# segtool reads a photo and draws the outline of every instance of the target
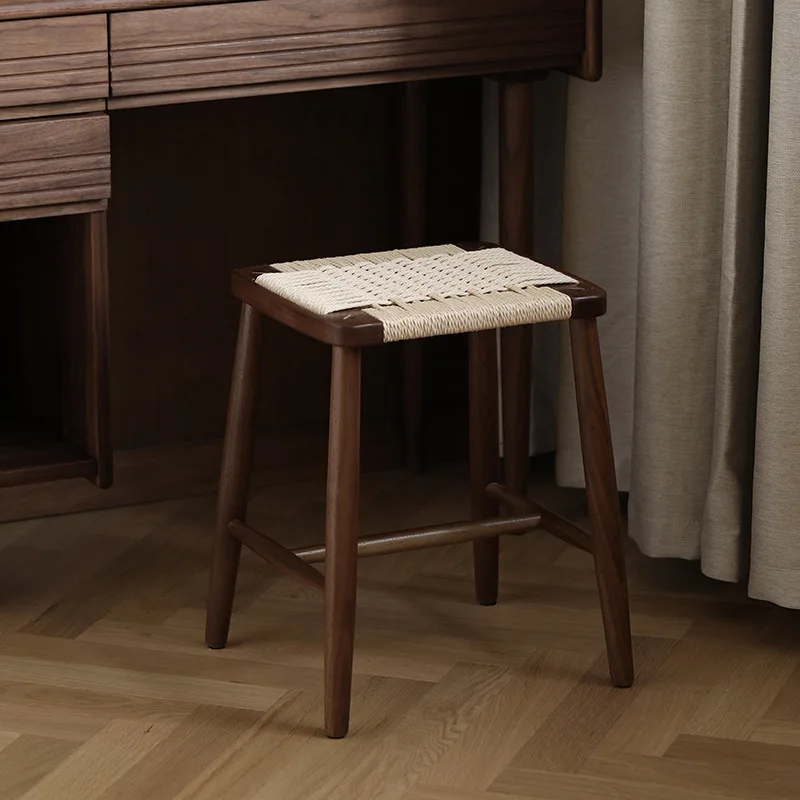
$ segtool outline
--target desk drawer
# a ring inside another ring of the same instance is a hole
[[[57,104],[56,114],[69,108],[64,104],[75,104],[75,109],[102,108],[102,100],[108,96],[108,52],[107,20],[104,14],[71,17],[0,22],[0,119],[47,114],[46,105]]]
[[[259,0],[249,2],[111,14],[112,105],[134,105],[123,98],[202,92],[209,96],[249,93],[242,86],[256,91],[289,91],[292,83],[314,86],[340,86],[446,75],[490,73],[513,69],[574,65],[584,48],[585,0],[416,0],[412,4],[381,0]]]
[[[110,193],[110,149],[108,117],[104,114],[0,123],[0,219],[42,216],[103,208]]]

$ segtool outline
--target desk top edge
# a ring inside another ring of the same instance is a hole
[[[240,2],[243,0],[0,0],[0,21],[32,19],[106,13],[203,5]]]
[[[163,9],[244,2],[247,0],[0,0],[0,21],[18,20],[98,14],[155,9]],[[601,0],[584,0],[589,7],[600,4]]]

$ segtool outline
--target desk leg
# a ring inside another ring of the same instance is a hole
[[[402,173],[403,240],[405,246],[412,247],[424,245],[426,237],[426,84],[421,81],[405,83],[402,88]],[[423,462],[423,341],[414,341],[403,344],[404,374],[404,443],[407,468],[414,473],[421,473]]]
[[[90,413],[88,436],[90,448],[98,463],[97,485],[101,488],[109,488],[113,481],[113,463],[110,406],[109,343],[110,337],[109,314],[107,234],[107,216],[105,210],[86,215],[85,261],[88,278],[88,323],[90,327],[89,346],[90,367],[88,373],[91,396],[89,402]]]
[[[534,188],[533,138],[535,83],[500,81],[499,86],[499,213],[500,245],[524,255],[531,255],[533,242]],[[532,325],[505,329],[501,331],[503,419],[504,481],[513,491],[524,494],[527,489],[529,465],[530,412],[532,354]]]

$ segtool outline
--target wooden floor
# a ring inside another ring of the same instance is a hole
[[[800,797],[800,643],[798,615],[745,600],[740,589],[707,581],[692,564],[649,561],[631,553],[630,566],[638,683],[630,691],[609,688],[591,559],[540,533],[504,541],[500,606],[486,609],[472,604],[470,546],[362,561],[352,733],[341,742],[321,736],[321,599],[275,574],[253,557],[245,556],[230,648],[211,653],[202,644],[203,610],[213,497],[7,525],[0,529],[0,799],[7,800],[510,800],[787,799]],[[467,503],[460,474],[450,470],[416,479],[395,473],[366,480],[364,514],[366,532],[461,516]],[[317,541],[323,515],[323,487],[304,485],[263,491],[254,502],[252,521],[296,545]],[[558,493],[556,499],[577,510],[574,493]]]

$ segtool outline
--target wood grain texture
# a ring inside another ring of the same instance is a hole
[[[360,350],[334,347],[332,357],[330,421],[325,534],[326,553],[325,596],[325,729],[330,738],[343,738],[349,728],[355,629],[359,525],[361,433],[361,381],[362,359]]]
[[[72,117],[0,123],[0,213],[9,218],[30,216],[32,212],[39,216],[47,216],[47,207],[58,206],[62,213],[68,213],[69,206],[95,201],[100,209],[110,195],[110,144],[108,119],[105,114]]]
[[[111,11],[153,8],[159,8],[173,5],[175,0],[104,0],[100,2],[96,0],[0,0],[0,20],[28,19],[41,19],[51,17],[72,16],[78,14],[93,14]],[[208,4],[208,0],[185,0],[180,4],[187,6]],[[233,3],[239,0],[217,0],[218,3]]]
[[[623,532],[616,481],[616,472],[596,319],[570,320],[570,331],[581,443],[592,537],[592,546],[608,650],[609,667],[613,683],[619,687],[630,687],[634,677],[628,594],[623,545]]]
[[[232,521],[245,521],[255,441],[253,425],[257,393],[260,385],[259,364],[263,332],[261,317],[253,307],[242,302],[238,337],[234,361],[218,492],[215,543],[210,572],[207,606],[206,642],[210,648],[223,648],[227,643],[241,551],[241,541],[232,535],[229,526]]]
[[[103,13],[73,17],[0,22],[0,108],[4,109],[53,103],[58,104],[107,98],[109,89],[107,19]]]
[[[336,2],[321,0],[312,7],[300,2],[275,3],[271,0],[257,0],[229,6],[211,6],[111,14],[111,79],[114,98],[150,97],[153,102],[163,102],[164,94],[229,88],[240,92],[243,85],[254,87],[305,81],[331,81],[341,87],[368,74],[372,83],[408,78],[407,73],[418,72],[421,79],[444,74],[476,74],[547,65],[558,67],[577,62],[584,47],[584,11],[582,2],[501,0],[488,6],[478,0],[426,0],[412,4],[387,4],[378,0]]]
[[[280,95],[386,84],[404,83],[409,81],[477,77],[495,72],[506,72],[553,69],[555,59],[549,56],[531,57],[529,49],[525,49],[525,57],[510,61],[483,63],[477,68],[470,64],[438,67],[434,70],[404,69],[391,72],[354,74],[338,77],[327,77],[298,80],[285,80],[269,83],[247,84],[128,96],[123,95],[111,96],[107,102],[107,109],[121,109],[192,103],[214,100],[225,100],[242,97]]]
[[[26,105],[0,108],[0,121],[23,119],[29,119],[76,114],[87,114],[101,112],[106,109],[106,101],[101,99],[57,103],[49,103],[41,105]]]
[[[74,800],[324,800],[721,800],[791,800],[797,795],[800,645],[794,614],[746,599],[743,588],[705,579],[696,563],[652,561],[630,551],[628,561],[640,673],[635,688],[625,693],[608,686],[592,558],[536,534],[502,540],[503,603],[489,610],[473,603],[470,545],[369,559],[359,564],[359,643],[354,664],[352,731],[346,742],[332,742],[318,734],[322,708],[322,605],[318,597],[267,569],[251,554],[243,554],[236,646],[210,654],[201,644],[206,560],[212,544],[214,505],[212,496],[0,527],[0,631],[0,796]],[[363,532],[465,516],[469,508],[464,465],[413,477],[399,471],[367,476],[363,488]],[[256,490],[250,508],[254,525],[271,521],[286,547],[297,547],[319,536],[324,481]],[[578,525],[587,523],[577,493],[555,489],[550,470],[535,463],[534,493]]]
[[[472,518],[478,520],[497,516],[499,506],[485,491],[487,486],[496,481],[499,475],[499,422],[497,364],[497,333],[493,330],[469,333],[469,401],[470,493]],[[495,538],[484,541],[475,541],[473,547],[476,600],[482,605],[495,605],[498,595],[499,540]]]

